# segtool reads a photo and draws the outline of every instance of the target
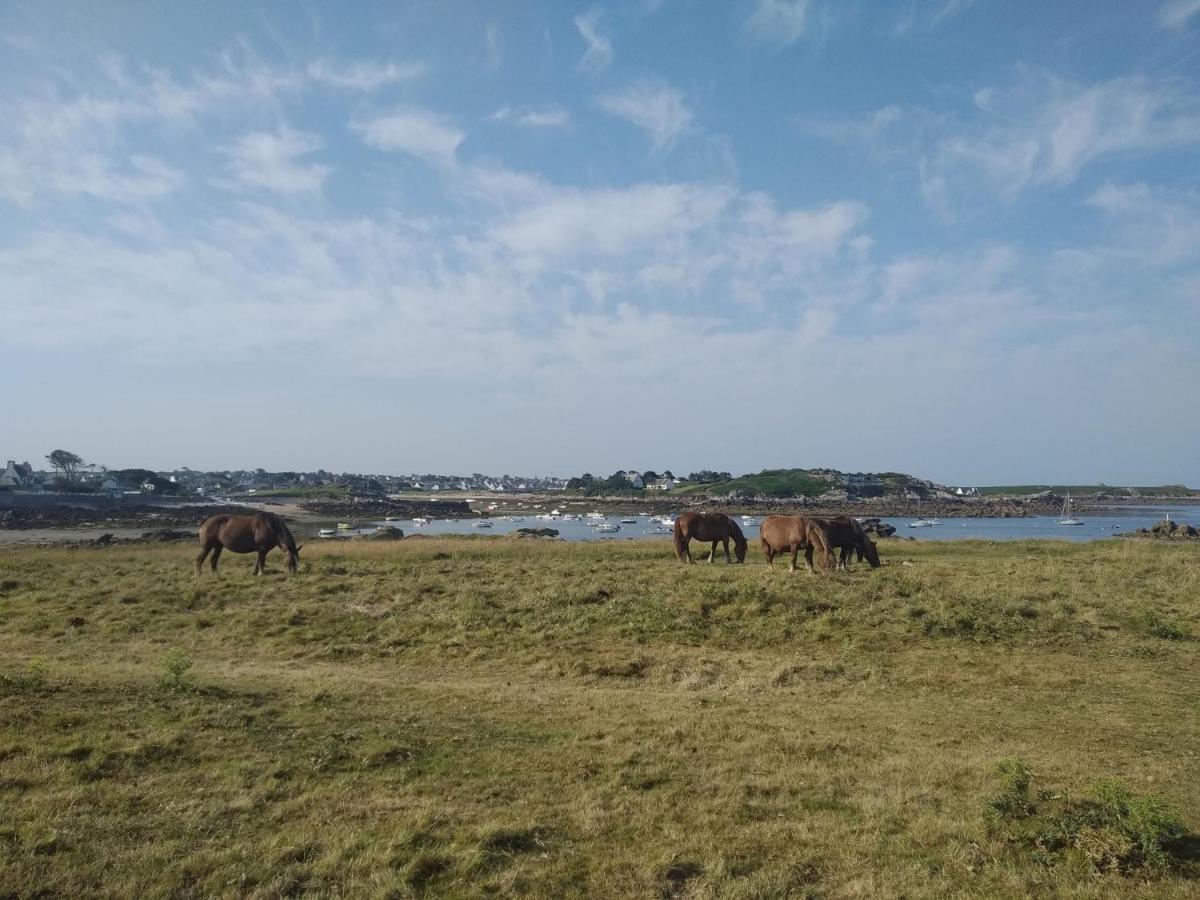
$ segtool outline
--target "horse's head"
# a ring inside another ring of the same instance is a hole
[[[872,568],[877,568],[881,565],[875,543],[868,538],[866,538],[862,549],[864,550],[868,561]]]
[[[286,566],[288,572],[293,575],[297,574],[298,569],[299,555],[303,545],[298,545],[288,551],[288,556]]]
[[[744,563],[747,550],[747,541],[744,535],[739,532],[734,538],[735,552],[736,559],[740,563]]]

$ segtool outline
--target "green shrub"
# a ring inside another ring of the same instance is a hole
[[[1000,791],[988,801],[986,815],[992,830],[1010,844],[1024,849],[1049,866],[1069,857],[1081,858],[1098,871],[1145,875],[1163,873],[1179,862],[1172,854],[1172,844],[1187,834],[1187,829],[1176,810],[1165,801],[1152,795],[1137,796],[1117,781],[1103,781],[1093,785],[1090,796],[1075,800],[1068,790],[1039,790],[1035,798],[1031,793],[1033,774],[1023,761],[1011,759],[999,762]]]
[[[45,658],[40,656],[29,661],[24,670],[6,674],[0,672],[0,693],[7,694],[30,693],[37,693],[46,690],[48,686],[48,666]]]
[[[161,663],[163,670],[160,683],[165,690],[172,691],[182,691],[187,689],[186,674],[193,664],[191,658],[183,651],[178,648],[172,648],[162,658]]]
[[[1139,612],[1133,619],[1134,628],[1150,636],[1170,640],[1189,640],[1191,636],[1190,632],[1182,626],[1164,619],[1156,611],[1146,609]]]

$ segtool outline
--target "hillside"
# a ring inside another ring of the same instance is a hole
[[[933,484],[902,473],[855,473],[851,475],[832,469],[810,469],[792,468],[764,470],[756,474],[742,475],[726,481],[686,485],[676,490],[675,494],[686,495],[723,496],[735,493],[750,497],[788,498],[793,497],[816,497],[831,491],[847,490],[852,494],[860,496],[880,496],[889,493],[910,489],[922,494],[935,489]]]

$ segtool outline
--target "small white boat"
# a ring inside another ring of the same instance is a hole
[[[1067,526],[1077,526],[1085,524],[1084,521],[1074,517],[1071,512],[1071,503],[1069,490],[1066,496],[1061,518],[1057,522],[1058,525]]]
[[[596,526],[596,531],[599,533],[614,533],[620,531],[620,526],[609,522],[605,522]]]
[[[418,527],[423,526],[429,525],[431,520],[426,517],[418,517],[413,517],[412,521],[413,525]]]
[[[587,512],[587,519],[603,519],[605,518],[604,514],[597,511]]]
[[[931,527],[940,524],[935,518],[924,517],[919,514],[917,519],[908,523],[908,527],[913,528]],[[920,501],[918,498],[918,514],[920,511]]]
[[[492,522],[486,519],[482,519],[474,523],[474,528],[489,528],[493,527]]]
[[[331,538],[336,536],[337,531],[333,528],[321,528],[318,533],[320,537],[325,538]]]
[[[619,520],[623,524],[636,524],[638,519],[633,518],[623,518]]]
[[[388,515],[385,517],[385,521],[389,522],[402,520],[400,516]]]
[[[337,523],[337,529],[341,531],[345,531],[356,530],[355,526],[350,523],[343,523]]]

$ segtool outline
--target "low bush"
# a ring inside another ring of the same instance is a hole
[[[1175,845],[1189,832],[1176,810],[1162,799],[1152,795],[1136,795],[1118,781],[1101,781],[1092,786],[1089,796],[1075,798],[1067,789],[1032,791],[1033,773],[1023,761],[1007,758],[996,765],[1001,789],[988,801],[986,814],[991,831],[1009,844],[1032,853],[1036,859],[1050,866],[1071,857],[1082,860],[1098,871],[1144,876],[1164,873],[1181,862],[1174,853]]]

